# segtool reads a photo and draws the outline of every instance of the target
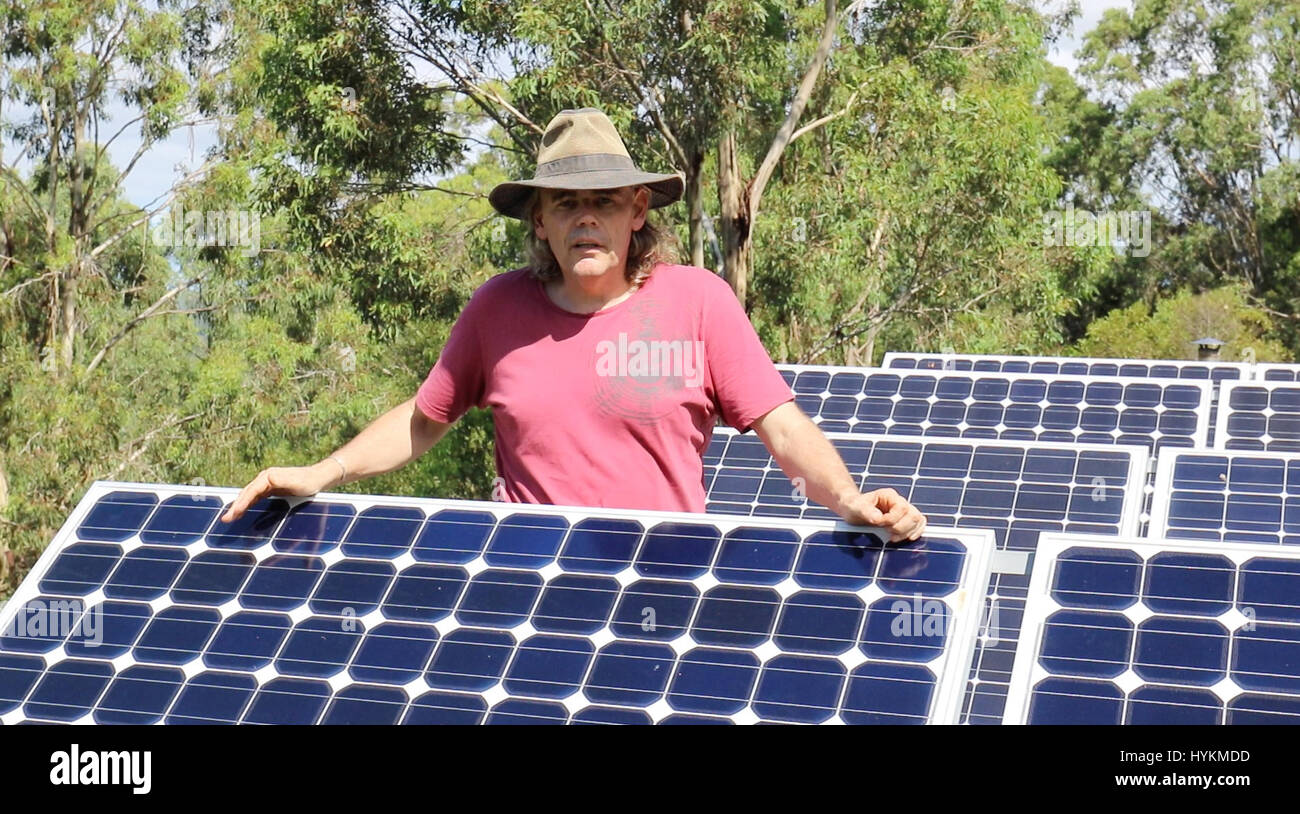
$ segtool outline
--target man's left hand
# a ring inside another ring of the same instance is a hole
[[[889,531],[889,542],[914,541],[920,538],[926,527],[926,519],[924,515],[892,488],[883,488],[847,498],[842,504],[839,514],[848,524],[874,526]]]

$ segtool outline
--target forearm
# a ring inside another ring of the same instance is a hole
[[[335,486],[378,475],[400,468],[428,451],[447,431],[451,425],[430,420],[420,412],[413,398],[379,417],[346,444],[316,464],[315,468],[333,478]]]
[[[846,504],[860,494],[857,484],[834,447],[817,426],[791,401],[772,410],[755,423],[754,427],[778,465],[796,486],[801,486],[804,493],[809,499],[824,506],[838,514],[842,514]]]

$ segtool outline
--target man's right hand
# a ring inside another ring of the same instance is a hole
[[[274,467],[263,470],[248,484],[244,487],[225,513],[220,518],[222,522],[233,522],[243,515],[251,505],[267,496],[308,496],[313,495],[337,483],[342,475],[341,469],[336,462],[327,459],[311,466],[301,467]]]

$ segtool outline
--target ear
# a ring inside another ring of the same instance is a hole
[[[632,223],[632,230],[636,231],[643,227],[646,220],[649,208],[650,192],[648,188],[644,186],[640,186],[635,189],[633,202],[634,204],[634,213]]]
[[[543,198],[539,197],[536,205],[532,209],[532,225],[536,238],[540,241],[547,242],[546,231],[542,219],[542,210],[545,203]]]

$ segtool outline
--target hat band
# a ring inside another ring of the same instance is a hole
[[[538,164],[534,179],[585,172],[619,170],[629,170],[636,171],[636,167],[629,156],[617,154],[606,154],[601,153],[569,156]]]

